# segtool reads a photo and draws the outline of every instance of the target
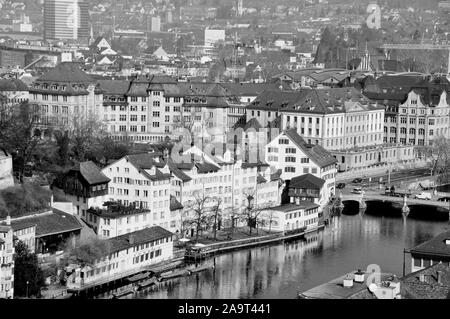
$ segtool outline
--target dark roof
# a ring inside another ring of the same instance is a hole
[[[193,179],[181,170],[178,166],[182,166],[178,164],[176,164],[171,160],[168,161],[169,168],[173,175],[174,175],[178,178],[184,182],[188,182],[189,181]],[[189,169],[193,167],[191,165]]]
[[[184,206],[173,196],[171,194],[170,199],[170,211],[173,211],[183,209]]]
[[[270,180],[273,181],[280,180],[282,174],[282,170],[280,169],[277,170],[277,171],[271,174]]]
[[[196,162],[195,165],[198,171],[198,173],[205,173],[216,172],[220,170],[221,169],[217,166],[213,164],[206,162]]]
[[[290,182],[289,187],[295,188],[316,189],[321,189],[325,182],[326,181],[313,175],[308,173],[308,174],[301,175],[296,177],[292,178]]]
[[[329,152],[320,145],[314,145],[306,143],[303,138],[299,135],[295,129],[285,130],[284,134],[295,144],[314,162],[321,167],[325,167],[337,163],[336,158]]]
[[[258,95],[256,99],[251,103],[247,107],[247,109],[254,110],[260,110],[277,111],[289,105],[291,105],[302,98],[304,96],[311,90],[307,89],[297,91],[265,91]]]
[[[171,174],[162,173],[157,167],[163,167],[163,165],[155,160],[155,157],[157,157],[157,153],[147,153],[143,154],[126,155],[126,159],[139,170],[144,175],[149,179],[154,181],[159,180],[165,180],[171,178]],[[146,171],[151,169],[154,167],[155,169],[155,173],[151,174]]]
[[[18,79],[0,79],[0,91],[28,91],[29,89],[27,85],[25,83]]]
[[[100,85],[98,89],[104,93],[104,94],[113,95],[125,95],[128,91],[131,82],[126,80],[99,80],[96,82]]]
[[[32,225],[36,225],[36,237],[42,237],[51,235],[64,233],[79,230],[83,227],[82,226],[76,217],[53,208],[53,211],[35,215],[11,221],[11,225],[13,229],[21,229],[32,226]]]
[[[160,239],[172,236],[172,233],[159,226],[155,226],[147,228],[133,232],[123,235],[109,239],[107,240],[111,245],[111,252],[115,252],[119,251],[142,244],[143,244]],[[134,240],[134,243],[131,245],[130,241],[131,236]]]
[[[445,242],[446,239],[450,240],[450,231],[446,231],[427,241],[411,249],[411,254],[419,254],[445,256],[450,256],[450,245],[447,245]]]
[[[267,90],[274,91],[280,90],[278,84],[274,83],[221,83],[220,85],[226,89],[229,94],[237,96],[256,96]]]
[[[300,209],[311,209],[320,207],[321,206],[310,201],[299,201],[299,204],[292,203],[278,206],[269,208],[271,210],[275,210],[285,212],[289,212],[294,211]]]
[[[37,81],[44,82],[60,82],[81,83],[92,83],[93,79],[88,75],[80,69],[77,63],[69,62],[62,62],[52,69],[47,73],[40,77]]]
[[[400,288],[402,297],[405,299],[450,299],[450,267],[445,264],[438,263],[431,266],[408,275],[400,279],[401,283]],[[441,285],[437,281],[437,272],[441,271]],[[420,275],[424,275],[425,282],[420,282]]]
[[[251,128],[255,128],[253,129],[258,130],[262,128],[261,124],[259,122],[256,118],[251,118],[245,125],[243,129],[246,131]]]
[[[76,164],[76,165],[69,170],[74,171],[78,171],[83,177],[90,185],[94,185],[103,183],[107,183],[111,180],[110,179],[104,175],[100,169],[91,161],[86,161],[88,162],[84,162]]]

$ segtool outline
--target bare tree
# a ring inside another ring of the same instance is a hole
[[[434,138],[432,145],[425,147],[426,154],[430,157],[432,161],[432,165],[431,169],[433,175],[438,175],[438,182],[442,184],[450,183],[450,139],[441,136],[435,139]]]
[[[213,224],[214,240],[218,239],[217,238],[218,223],[220,218],[221,218],[221,214],[222,210],[221,209],[222,199],[220,198],[214,198],[215,202],[215,204],[212,208],[212,219],[214,220]]]
[[[82,117],[74,118],[69,136],[70,136],[72,147],[72,151],[75,157],[79,161],[84,161],[89,149],[93,144],[96,138],[104,132],[102,123],[93,117],[90,117],[86,119]]]
[[[203,193],[200,195],[194,195],[194,202],[188,207],[188,211],[190,212],[189,216],[185,219],[185,225],[195,229],[195,240],[197,243],[200,233],[205,229],[206,229],[210,222],[210,209],[208,209],[207,204],[209,202],[210,198]]]

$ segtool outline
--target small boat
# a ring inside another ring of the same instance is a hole
[[[132,283],[147,279],[149,277],[154,273],[150,271],[144,271],[146,272],[139,273],[130,277],[127,278],[127,281],[131,283]]]
[[[212,269],[214,269],[214,266],[212,265],[205,265],[201,266],[193,268],[189,268],[188,270],[192,273],[196,273],[207,270]]]
[[[116,299],[122,297],[123,297],[130,294],[134,294],[136,290],[135,287],[132,287],[121,291],[114,294],[113,293],[112,299]]]
[[[142,282],[138,283],[138,290],[140,290],[155,284],[159,281],[158,280],[156,277],[154,277],[147,279]]]
[[[160,281],[174,278],[179,277],[190,275],[192,272],[189,270],[184,269],[182,270],[178,270],[162,273],[158,279],[158,281]]]

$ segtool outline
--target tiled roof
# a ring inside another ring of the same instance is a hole
[[[216,172],[220,170],[221,169],[217,166],[213,164],[206,162],[201,162],[203,163],[197,162],[195,165],[199,174],[204,173]]]
[[[82,226],[79,222],[76,217],[58,210],[54,208],[52,212],[35,215],[11,221],[11,225],[13,229],[22,229],[28,227],[32,225],[36,225],[36,237],[42,237],[51,235],[64,233],[72,231],[80,230]]]
[[[400,288],[402,297],[405,299],[450,299],[450,268],[448,265],[439,263],[408,275],[400,279],[401,283]],[[441,274],[441,283],[437,283],[437,274],[438,270]],[[425,282],[420,282],[420,275],[424,275]]]
[[[324,180],[313,175],[308,173],[308,174],[301,175],[296,177],[292,178],[289,185],[290,188],[296,188],[315,189],[321,189],[324,184],[325,184],[325,180]]]
[[[241,96],[256,96],[267,90],[274,91],[279,90],[279,86],[274,83],[221,83],[220,85],[225,88],[230,95]]]
[[[314,162],[321,167],[325,167],[337,163],[336,158],[329,152],[322,147],[323,146],[317,145],[307,144],[301,136],[297,133],[295,129],[285,130],[284,134],[295,144]]]
[[[245,108],[252,110],[262,110],[277,111],[290,105],[291,105],[305,96],[309,93],[310,89],[305,89],[297,91],[264,91],[250,104]]]
[[[143,244],[160,239],[172,236],[172,233],[159,226],[152,226],[154,227],[147,228],[109,239],[107,240],[111,245],[111,252],[115,252],[119,251],[138,245]],[[130,242],[131,235],[134,239],[134,243],[132,245]]]
[[[99,85],[99,90],[103,92],[104,94],[115,95],[125,95],[128,91],[131,82],[126,80],[98,80],[97,82]]]
[[[450,245],[447,245],[445,242],[446,239],[450,240],[450,231],[446,231],[427,241],[411,249],[412,254],[428,255],[449,256],[450,258]]]
[[[91,161],[86,161],[88,162],[84,162],[76,164],[76,165],[69,170],[74,171],[78,171],[83,177],[90,185],[94,185],[102,183],[106,183],[110,181],[110,179],[104,175],[100,169]]]
[[[345,88],[310,89],[305,91],[305,94],[294,102],[281,109],[280,111],[296,112],[321,114],[340,113],[348,112],[352,105],[358,103],[359,107],[366,110],[379,109],[383,108],[383,106],[378,106],[372,105],[372,102],[355,88],[351,87]]]
[[[81,83],[92,83],[93,79],[88,75],[80,69],[77,63],[69,62],[62,62],[55,67],[47,73],[40,77],[37,81],[44,82],[60,82]]]
[[[126,158],[131,164],[141,171],[141,173],[149,179],[154,181],[170,179],[172,174],[162,173],[157,167],[164,167],[154,159],[158,155],[154,153],[144,153],[146,154],[141,154],[127,155]],[[147,171],[151,169],[155,166],[155,174],[151,174]]]
[[[174,161],[170,160],[169,159],[169,163],[168,163],[170,171],[177,177],[184,182],[188,182],[189,181],[193,179],[185,173],[179,168],[178,169],[178,165],[172,162]],[[192,169],[192,166],[191,167]]]

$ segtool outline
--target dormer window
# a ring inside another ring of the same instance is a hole
[[[43,84],[43,89],[48,89],[48,84]]]
[[[57,85],[52,85],[51,88],[53,90],[57,90],[58,89]]]
[[[450,246],[450,238],[446,238],[444,241],[445,244]]]
[[[411,105],[417,105],[417,101],[418,102],[415,98],[414,100],[411,100]]]
[[[62,85],[61,88],[62,91],[66,91],[66,86],[64,85]]]

